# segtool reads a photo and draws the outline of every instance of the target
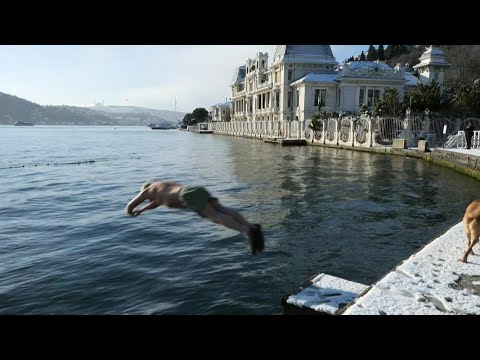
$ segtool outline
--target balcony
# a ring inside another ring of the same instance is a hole
[[[244,90],[239,92],[238,92],[231,97],[234,97],[232,98],[241,96],[245,95],[246,91]]]
[[[261,89],[266,88],[272,86],[272,82],[271,81],[267,81],[262,83],[261,83],[257,85],[257,89]]]

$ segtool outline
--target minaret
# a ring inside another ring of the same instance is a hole
[[[424,84],[430,83],[433,79],[437,81],[443,89],[444,77],[445,69],[452,65],[446,61],[445,55],[443,51],[440,47],[435,45],[432,45],[428,47],[427,46],[425,51],[419,59],[420,63],[412,67],[415,69],[417,69],[420,75],[420,81]]]

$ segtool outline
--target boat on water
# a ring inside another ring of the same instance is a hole
[[[153,130],[164,130],[175,129],[176,127],[170,125],[162,124],[156,125],[158,124],[148,124],[149,127]]]
[[[152,123],[147,124],[147,126],[151,128],[153,130],[170,130],[177,129],[177,125],[176,125],[178,122],[176,114],[177,114],[176,107],[176,97],[175,99],[175,122],[174,120],[175,125],[171,123],[168,122],[168,120],[163,119],[164,122],[158,124]]]
[[[34,123],[30,122],[16,121],[14,124],[14,126],[34,126]]]

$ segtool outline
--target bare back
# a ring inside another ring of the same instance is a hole
[[[184,208],[184,205],[179,201],[178,196],[179,191],[183,185],[173,182],[154,182],[144,190],[143,194],[145,198],[151,201],[155,201],[161,205],[174,208]]]

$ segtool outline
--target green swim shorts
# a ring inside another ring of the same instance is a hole
[[[184,205],[186,207],[200,214],[200,211],[204,209],[208,202],[211,201],[217,200],[216,198],[211,196],[209,192],[203,187],[199,186],[183,186],[180,190],[178,195],[179,199]]]

